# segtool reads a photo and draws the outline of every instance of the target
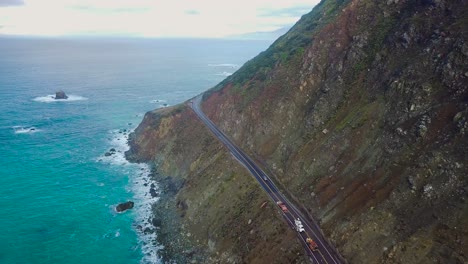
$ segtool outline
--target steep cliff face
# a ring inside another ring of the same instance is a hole
[[[280,215],[273,204],[264,204],[268,199],[253,179],[210,133],[186,105],[148,112],[142,122],[130,138],[131,150],[126,153],[128,159],[138,162],[151,162],[161,175],[156,175],[156,180],[162,181],[163,189],[170,193],[175,193],[175,197],[166,194],[155,208],[160,240],[164,247],[161,254],[166,262],[175,261],[179,263],[188,263],[193,260],[202,263],[303,263],[305,259],[302,255],[300,244],[296,243],[295,233],[284,224]],[[175,209],[179,219],[170,219],[158,216],[173,212]]]
[[[468,2],[460,0],[451,1],[437,0],[339,1],[325,0],[266,51],[244,65],[241,69],[204,95],[203,108],[207,115],[240,146],[249,152],[273,175],[280,186],[309,214],[319,220],[327,235],[350,263],[466,263],[468,259],[468,179],[467,175],[468,65]],[[266,198],[252,180],[213,138],[186,106],[148,113],[131,141],[133,156],[138,160],[155,161],[163,173],[183,178],[185,182],[177,196],[185,227],[213,259],[236,262],[249,261],[255,256],[263,260],[270,254],[298,261],[304,260],[296,255],[302,251],[293,245],[294,235],[285,228],[272,205],[262,209],[259,204]],[[270,224],[246,226],[248,219],[266,221]],[[293,239],[284,244],[286,236]],[[266,240],[268,250],[262,245]]]

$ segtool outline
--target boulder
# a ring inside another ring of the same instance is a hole
[[[149,194],[150,192],[151,196],[152,198],[153,196],[153,198],[158,196],[158,194],[154,188],[150,188]]]
[[[121,203],[120,204],[116,206],[116,211],[118,212],[122,212],[127,210],[133,208],[134,204],[135,203],[131,201],[127,201],[129,202]]]
[[[55,98],[53,99],[68,99],[68,96],[62,91],[57,91],[55,95]]]

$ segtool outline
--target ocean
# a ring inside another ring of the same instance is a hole
[[[151,204],[158,201],[148,193],[152,183],[148,176],[150,168],[143,164],[129,164],[122,153],[128,148],[126,141],[129,132],[136,127],[146,111],[180,103],[212,87],[271,44],[267,41],[182,39],[156,39],[52,38],[48,39],[26,38],[0,38],[0,197],[1,201],[0,228],[0,263],[68,263],[160,263],[154,236],[140,231],[147,227]],[[121,213],[115,212],[115,205],[126,201],[135,201],[135,208]],[[70,97],[64,101],[51,98],[57,90],[62,90]]]

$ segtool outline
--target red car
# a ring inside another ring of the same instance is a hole
[[[318,248],[318,246],[315,241],[314,242],[311,238],[307,238],[306,241],[309,246],[309,247],[312,251],[316,251]]]
[[[278,200],[277,204],[281,209],[284,213],[285,213],[289,212],[288,208],[286,206],[283,202],[279,201]]]

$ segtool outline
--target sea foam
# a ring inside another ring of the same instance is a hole
[[[13,129],[15,134],[26,134],[35,133],[40,131],[42,130],[35,128],[37,127],[32,126],[28,127],[29,126],[14,126]]]
[[[239,65],[235,64],[225,63],[221,63],[223,64],[208,64],[209,67],[224,67],[235,68],[239,68]]]
[[[167,102],[166,100],[158,99],[153,99],[155,100],[151,100],[150,103],[155,104],[159,104],[158,107],[158,108],[162,108],[167,107],[170,105],[165,102]]]
[[[151,189],[158,194],[160,192],[158,186],[151,177],[151,168],[146,164],[136,164],[128,162],[125,158],[125,151],[129,150],[128,141],[128,136],[133,130],[122,129],[120,130],[113,130],[109,132],[111,134],[109,144],[115,151],[110,152],[99,157],[96,161],[106,163],[120,167],[129,173],[130,184],[129,189],[133,194],[134,207],[132,210],[135,214],[135,223],[134,227],[138,235],[141,249],[143,254],[143,258],[140,263],[150,264],[162,263],[157,253],[161,246],[156,244],[156,232],[151,220],[153,217],[152,205],[160,199],[151,195]]]
[[[87,100],[88,98],[76,95],[68,95],[68,98],[66,99],[55,99],[55,95],[46,95],[48,96],[37,97],[33,99],[33,101],[45,103],[62,102],[67,102],[78,101]]]
[[[221,73],[217,73],[216,75],[219,76],[225,76],[226,77],[231,75],[233,74],[229,72],[225,72],[225,71]]]
[[[150,103],[166,103],[166,100],[158,99],[153,99],[155,100],[151,100]]]

